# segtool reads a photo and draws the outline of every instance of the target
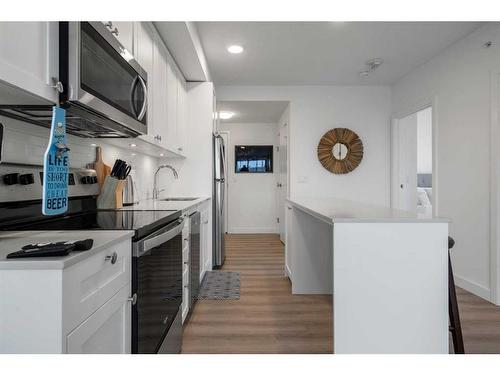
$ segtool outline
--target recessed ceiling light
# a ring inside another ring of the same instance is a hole
[[[89,145],[92,147],[97,147],[97,144],[93,143]]]
[[[129,144],[130,147],[136,147],[137,145],[133,143]]]
[[[222,111],[220,112],[219,113],[219,118],[223,120],[227,120],[232,118],[234,115],[234,113],[232,112]]]
[[[159,156],[162,157],[165,155],[162,153],[160,153]]]
[[[243,52],[243,47],[239,45],[232,45],[227,48],[227,51],[232,54],[239,54]]]
[[[132,153],[131,156],[136,156],[136,154],[134,153]]]

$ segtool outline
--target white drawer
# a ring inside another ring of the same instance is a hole
[[[124,286],[131,282],[131,241],[127,240],[120,243],[113,245],[108,248],[69,268],[63,272],[63,308],[65,320],[64,325],[64,331],[68,332],[81,323],[104,304]],[[112,258],[116,252],[116,262]]]

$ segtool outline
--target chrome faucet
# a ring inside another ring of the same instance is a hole
[[[158,190],[158,174],[161,169],[166,168],[171,170],[175,179],[178,179],[178,174],[176,170],[172,166],[165,164],[159,166],[155,172],[154,177],[153,197],[153,199],[158,199],[159,197],[159,193],[164,190]]]

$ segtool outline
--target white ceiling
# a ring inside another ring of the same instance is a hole
[[[222,22],[198,22],[197,27],[213,81],[219,85],[352,85],[367,84],[388,85],[430,59],[444,49],[481,26],[481,22]],[[383,58],[384,64],[367,77],[359,77],[358,72],[363,69],[366,61],[372,58]],[[241,55],[230,55],[225,48],[232,44],[241,44],[245,49]]]
[[[235,116],[228,120],[219,119],[223,123],[277,123],[289,103],[285,101],[221,101],[217,103],[217,109],[220,113],[222,111],[233,112]]]

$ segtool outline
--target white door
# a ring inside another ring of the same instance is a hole
[[[287,167],[288,133],[288,124],[284,123],[279,130],[278,136],[279,140],[278,153],[278,171],[277,178],[278,176],[277,189],[278,225],[279,229],[280,239],[284,244],[286,240],[285,238],[286,222],[285,201],[287,197],[287,193],[288,185],[287,187],[288,173]]]
[[[395,164],[393,164],[395,175],[393,181],[393,203],[394,207],[411,212],[416,213],[417,203],[417,113],[412,114],[400,119],[395,123],[393,131],[395,151],[394,149]]]
[[[53,102],[57,102],[58,94],[52,87],[52,77],[58,77],[58,22],[0,22],[0,80],[39,96]],[[15,104],[33,104],[16,102]],[[2,98],[3,104],[5,104],[4,98]]]
[[[148,135],[150,135],[160,144],[165,144],[167,140],[166,134],[167,104],[167,54],[159,36],[155,35],[153,50],[153,78],[154,82],[152,88],[153,123],[149,124],[148,122]]]
[[[147,22],[137,22],[135,28],[137,30],[136,35],[135,50],[134,54],[140,64],[147,72],[148,98],[147,104],[148,106],[147,110],[148,134],[155,136],[154,127],[153,96],[155,92],[153,88],[155,83],[154,62],[154,35],[153,26]]]
[[[130,295],[130,284],[124,287],[101,307],[67,336],[67,353],[72,354],[127,354],[131,352],[131,303],[128,299]]]

